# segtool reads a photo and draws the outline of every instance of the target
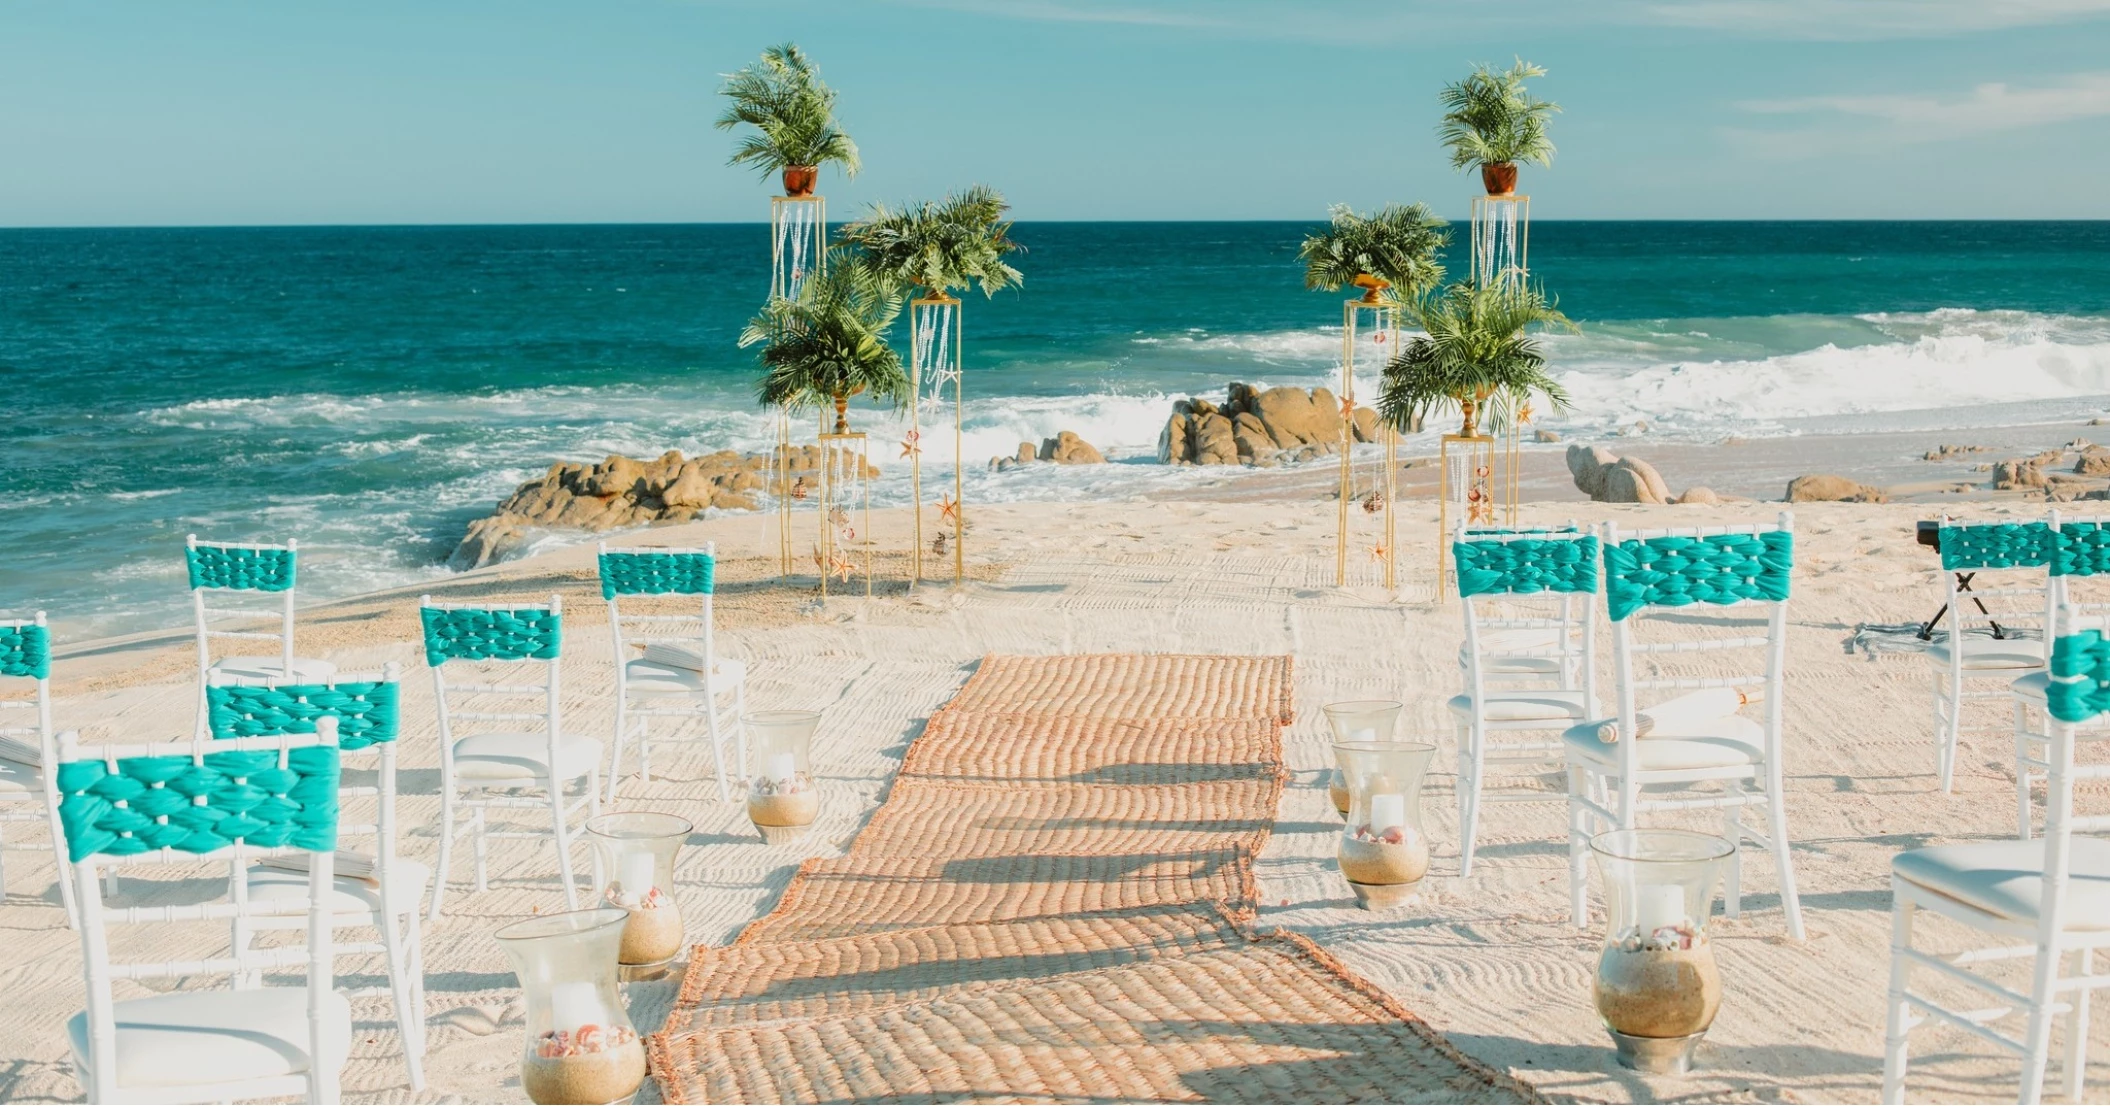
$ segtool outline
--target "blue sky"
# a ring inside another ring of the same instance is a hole
[[[881,0],[723,3],[712,0],[362,0],[358,3],[119,0],[0,0],[0,225],[722,221],[766,218],[768,187],[723,163],[732,138],[710,127],[719,77],[778,40],[798,40],[842,94],[841,116],[866,153],[860,178],[823,177],[835,214],[982,181],[1006,190],[1020,219],[1312,218],[1330,203],[1426,199],[1446,214],[1461,215],[1474,186],[1446,165],[1433,139],[1436,89],[1475,62],[1527,57],[1551,70],[1538,91],[1562,103],[1554,167],[1524,169],[1538,218],[2110,217],[2110,0],[1309,0]]]

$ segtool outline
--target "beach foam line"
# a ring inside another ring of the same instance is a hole
[[[1540,1101],[1530,1087],[1464,1056],[1411,1012],[1301,936],[1254,930],[1253,857],[1270,836],[1284,781],[1281,730],[1293,717],[1291,658],[1121,654],[1092,656],[989,657],[911,745],[889,796],[843,856],[805,862],[777,906],[726,948],[695,948],[673,1013],[647,1046],[666,1102],[897,1100]]]

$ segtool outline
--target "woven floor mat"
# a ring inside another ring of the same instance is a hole
[[[1017,984],[959,987],[937,998],[823,1018],[799,1017],[653,1037],[652,1057],[668,1102],[1195,1101],[1218,1102],[1537,1102],[1532,1090],[1463,1056],[1396,1004],[1352,976],[1301,937],[1230,935],[1224,946]]]
[[[1270,831],[1283,782],[1279,776],[1258,779],[1147,786],[1092,784],[1021,786],[964,785],[920,779],[901,782],[848,850],[853,857],[966,858],[1049,855],[1158,856],[1219,850],[1228,847],[1259,848]]]
[[[1273,717],[1200,721],[1180,719],[1119,719],[947,709],[936,714],[908,751],[899,775],[971,783],[1089,783],[1153,785],[1216,779],[1257,779],[1279,774],[1281,762],[1280,726]]]
[[[1155,720],[1270,719],[1285,725],[1293,720],[1291,659],[1285,655],[1267,657],[1165,654],[1103,654],[1076,656],[994,656],[986,658],[946,709],[962,711]]]
[[[669,1033],[791,1019],[811,1019],[857,1013],[931,999],[962,987],[1027,982],[1204,949],[1222,948],[1239,937],[1238,921],[1232,914],[1184,905],[1022,919],[1017,921],[861,932],[851,936],[800,942],[764,941],[694,951],[675,1011],[664,1028]]]
[[[1239,847],[1210,850],[1096,855],[1017,855],[982,857],[907,857],[854,855],[805,862],[786,891],[777,909],[744,930],[737,942],[814,940],[873,931],[1160,906],[1222,902],[1243,906],[1253,900],[1252,853]]]

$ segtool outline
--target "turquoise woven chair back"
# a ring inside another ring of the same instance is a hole
[[[2049,571],[2051,576],[2078,577],[2110,574],[2110,527],[2099,521],[2062,521],[2053,534]]]
[[[75,863],[96,855],[127,857],[164,849],[204,855],[240,843],[260,848],[295,848],[310,851],[335,850],[337,841],[340,758],[335,746],[311,744],[286,750],[286,766],[278,766],[280,751],[273,740],[269,746],[206,753],[200,760],[183,754],[119,758],[113,767],[101,758],[59,763],[54,780],[60,796],[59,818],[69,859]]]
[[[1617,541],[1602,548],[1608,616],[1618,622],[1648,607],[1678,607],[1696,604],[1726,605],[1749,600],[1784,602],[1789,597],[1793,565],[1793,535],[1787,530],[1696,536],[1672,535]]]
[[[0,623],[0,676],[45,680],[50,676],[50,641],[48,627],[34,623]]]
[[[328,714],[339,719],[339,748],[354,751],[396,740],[400,732],[400,684],[389,679],[300,685],[287,683],[273,686],[208,685],[206,690],[209,733],[215,740],[315,733],[317,719]]]
[[[2053,533],[2047,521],[2022,523],[1993,523],[1945,525],[1940,528],[1938,539],[1943,568],[1950,571],[2049,567],[2053,560]]]
[[[2049,662],[2050,680],[2047,689],[2047,710],[2054,718],[2071,723],[2087,722],[2110,709],[2110,644],[2099,630],[2092,629],[2060,636],[2054,641]]]
[[[1489,594],[1522,595],[1553,593],[1596,593],[1599,588],[1599,539],[1594,535],[1559,536],[1559,531],[1536,531],[1545,537],[1511,537],[1506,540],[1475,540],[1473,535],[1490,531],[1469,531],[1464,541],[1454,541],[1452,550],[1459,595],[1466,598]]]
[[[715,559],[711,554],[699,551],[602,551],[597,559],[604,600],[620,596],[673,594],[708,595],[714,592]]]
[[[491,661],[554,660],[559,657],[561,644],[561,613],[555,608],[482,609],[427,607],[421,609],[427,665],[436,668],[451,660]]]
[[[297,557],[295,549],[260,549],[229,545],[198,544],[185,547],[190,587],[248,591],[281,592],[295,587]]]

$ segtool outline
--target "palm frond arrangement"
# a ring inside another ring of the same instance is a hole
[[[1439,98],[1444,111],[1439,128],[1440,141],[1450,149],[1453,168],[1511,166],[1524,161],[1549,166],[1556,149],[1546,133],[1549,116],[1560,111],[1559,105],[1534,98],[1525,87],[1526,79],[1544,76],[1544,69],[1519,59],[1506,71],[1496,71],[1482,63],[1469,76],[1444,88]]]
[[[1371,216],[1362,216],[1343,204],[1331,207],[1329,227],[1304,239],[1297,254],[1306,267],[1306,287],[1331,291],[1350,285],[1367,289],[1366,300],[1377,303],[1389,287],[1391,297],[1410,301],[1441,282],[1445,271],[1438,257],[1451,240],[1446,223],[1422,203],[1388,205]]]
[[[1547,373],[1544,350],[1528,329],[1555,327],[1572,330],[1575,326],[1535,288],[1504,283],[1490,286],[1457,283],[1418,304],[1414,314],[1425,333],[1408,340],[1385,368],[1377,408],[1385,423],[1405,433],[1430,413],[1453,409],[1463,414],[1462,435],[1473,437],[1481,426],[1500,430],[1515,421],[1534,393],[1543,394],[1557,411],[1569,406],[1564,388]]]
[[[760,404],[797,412],[832,403],[836,413],[835,433],[848,432],[846,409],[850,397],[862,394],[899,408],[910,400],[909,381],[898,354],[888,345],[884,335],[901,312],[901,287],[850,259],[831,259],[824,272],[802,282],[796,298],[774,298],[750,321],[740,337],[741,347],[762,346],[758,359],[763,372],[756,391]]]
[[[752,125],[756,132],[744,136],[736,146],[728,164],[752,166],[764,175],[777,170],[808,169],[837,162],[853,177],[861,167],[856,145],[835,119],[836,92],[821,81],[809,58],[794,44],[787,43],[768,48],[757,62],[726,76],[720,93],[729,102],[715,124],[720,130]],[[787,172],[787,190],[794,190]]]
[[[873,206],[865,218],[843,227],[840,239],[862,251],[861,263],[886,279],[941,294],[976,282],[985,295],[1022,282],[1022,274],[1005,260],[1006,255],[1024,249],[1008,237],[1012,224],[1002,219],[1008,205],[998,190],[977,184],[942,200],[892,210],[882,204]]]

